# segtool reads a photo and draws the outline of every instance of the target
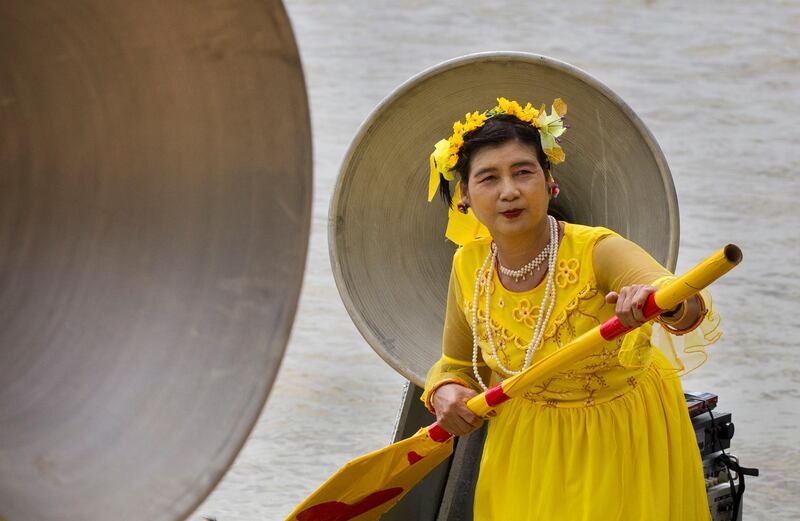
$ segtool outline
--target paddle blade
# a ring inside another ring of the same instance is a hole
[[[443,442],[433,441],[425,427],[408,438],[349,462],[315,491],[287,517],[286,521],[376,521],[393,506],[420,480],[451,454],[453,449],[453,438]]]

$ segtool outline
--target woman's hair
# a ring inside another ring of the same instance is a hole
[[[535,151],[537,159],[545,172],[549,172],[550,164],[542,147],[538,130],[529,123],[522,121],[513,115],[501,114],[487,120],[483,126],[464,134],[464,142],[459,151],[458,160],[453,170],[458,173],[462,187],[467,185],[471,160],[475,152],[485,147],[500,145],[510,141],[515,141],[532,146]],[[442,179],[439,185],[440,195],[448,207],[452,207],[452,196],[448,182]]]

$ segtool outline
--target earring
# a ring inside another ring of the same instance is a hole
[[[555,199],[559,196],[560,190],[559,186],[557,182],[553,181],[550,186],[550,191],[551,199]]]
[[[457,207],[458,211],[463,214],[467,214],[468,212],[468,205],[461,203],[462,204],[458,204]]]

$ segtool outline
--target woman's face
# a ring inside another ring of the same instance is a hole
[[[533,147],[516,141],[510,141],[500,145],[482,148],[475,152],[471,159],[467,187],[462,196],[464,202],[472,208],[476,216],[489,230],[493,237],[505,236],[510,237],[535,232],[546,218],[549,199],[549,189],[544,171],[537,159]]]

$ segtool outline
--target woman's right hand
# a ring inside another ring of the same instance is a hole
[[[437,423],[448,432],[456,436],[463,436],[481,427],[484,420],[470,411],[466,406],[466,402],[478,393],[474,390],[455,383],[451,383],[442,386],[435,391],[431,401],[436,414]]]

